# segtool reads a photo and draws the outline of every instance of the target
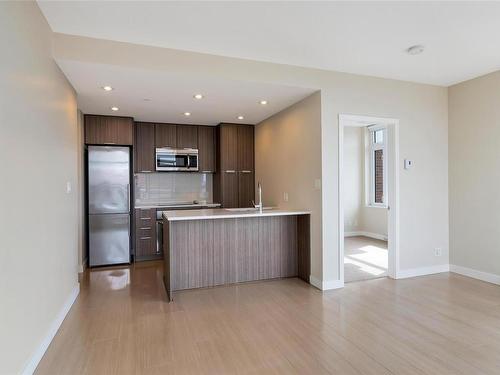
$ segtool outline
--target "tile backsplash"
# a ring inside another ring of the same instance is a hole
[[[209,173],[193,173],[171,172],[165,172],[161,173],[139,173],[134,175],[135,193],[135,206],[148,205],[158,205],[182,202],[191,202],[196,200],[202,203],[213,203],[213,176]]]

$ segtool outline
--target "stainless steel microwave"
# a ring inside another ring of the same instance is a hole
[[[156,148],[156,171],[198,171],[199,166],[198,163],[198,150],[189,148],[182,149],[164,148]]]

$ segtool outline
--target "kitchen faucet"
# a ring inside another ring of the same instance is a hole
[[[259,203],[257,204],[256,205],[254,201],[252,201],[254,205],[254,208],[259,209],[259,213],[263,213],[263,209],[262,194],[262,189],[261,184],[262,183],[258,182],[258,193]]]

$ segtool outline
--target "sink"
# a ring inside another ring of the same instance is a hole
[[[251,207],[246,207],[248,208],[225,208],[225,210],[233,212],[248,212],[259,211],[259,209]],[[263,210],[269,210],[273,209],[273,207],[264,207]]]
[[[252,211],[256,211],[259,209],[253,208],[227,208],[224,210],[234,212],[245,212]]]

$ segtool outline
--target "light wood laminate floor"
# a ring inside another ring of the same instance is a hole
[[[396,281],[386,278],[348,284],[342,289],[323,293],[298,279],[288,279],[180,292],[174,294],[175,302],[168,304],[161,279],[161,263],[150,263],[130,268],[87,272],[82,283],[81,293],[37,369],[36,374],[333,374],[500,374],[500,287],[449,273]]]
[[[344,237],[344,278],[345,282],[359,281],[388,276],[388,242],[363,236]]]

